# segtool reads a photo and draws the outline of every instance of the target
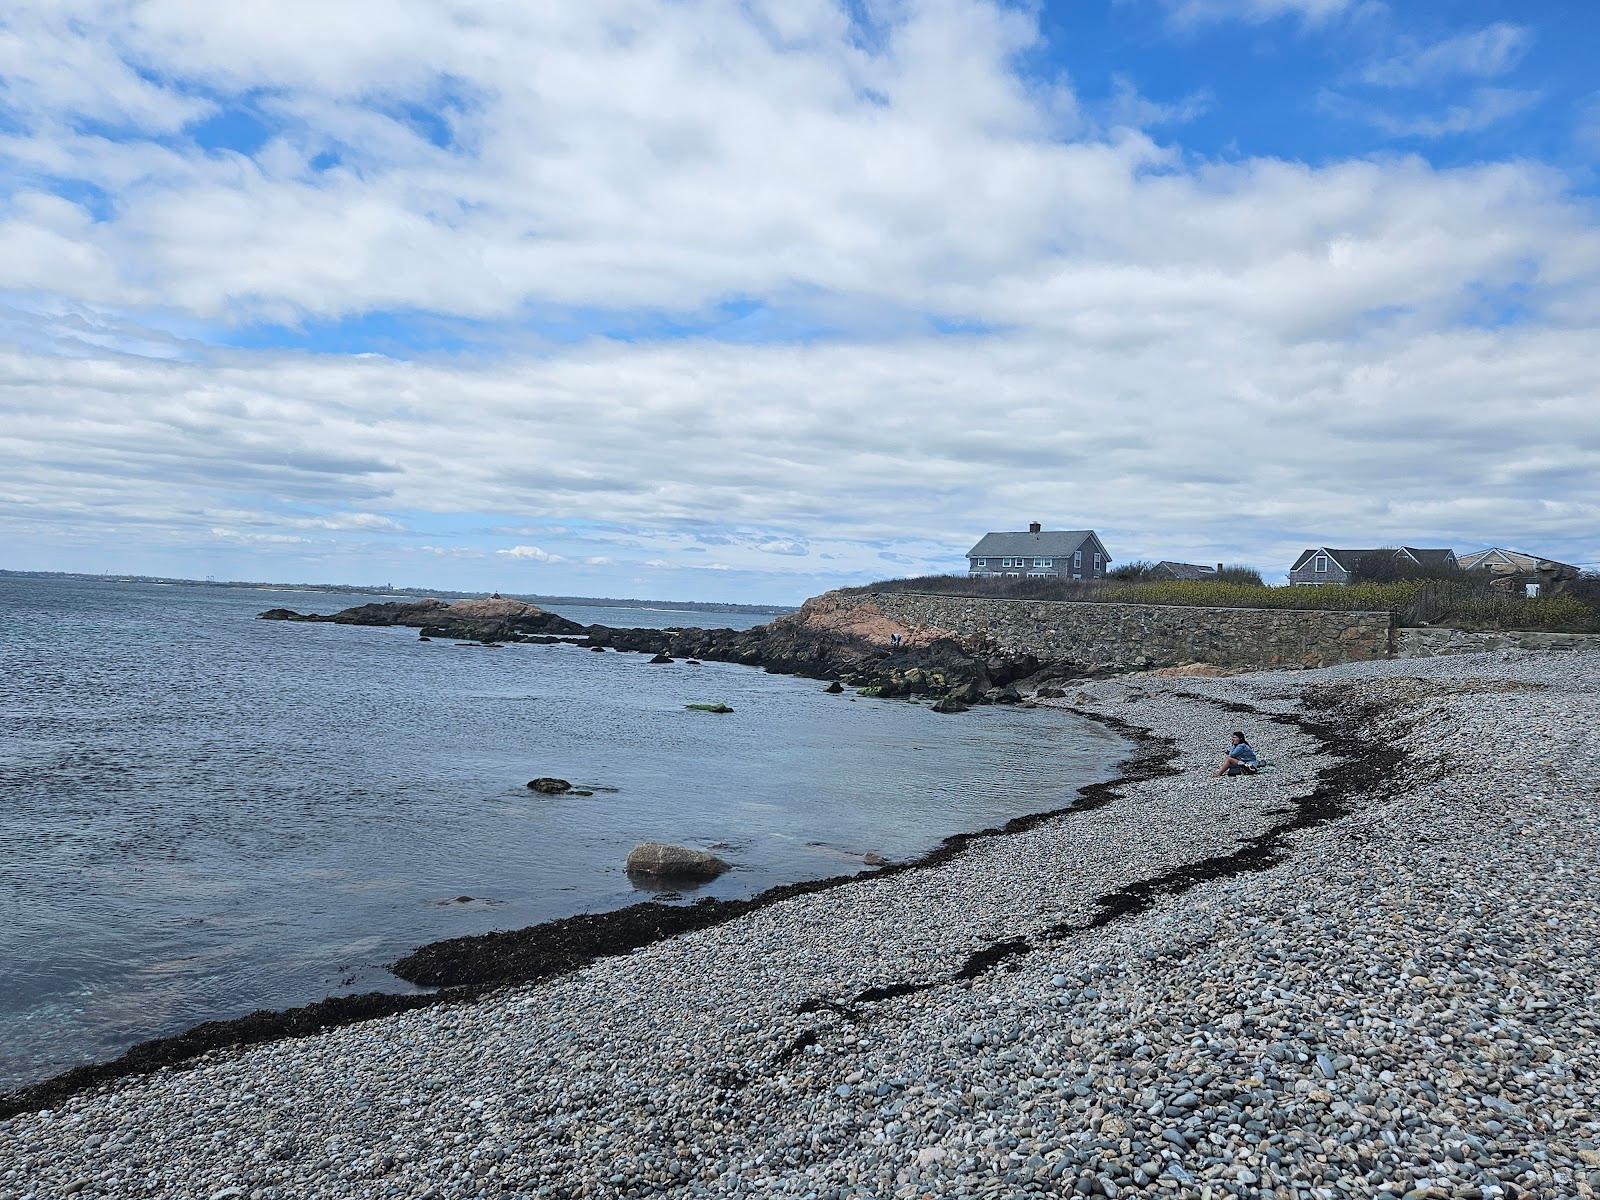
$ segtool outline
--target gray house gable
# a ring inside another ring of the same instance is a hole
[[[1313,547],[1303,551],[1289,570],[1290,584],[1325,583],[1346,583],[1364,556],[1383,553],[1385,549],[1341,549],[1326,547]],[[1398,547],[1391,551],[1393,556],[1406,558],[1420,566],[1437,565],[1453,565],[1456,561],[1453,550],[1445,548]]]
[[[1336,549],[1325,547],[1315,547],[1304,550],[1291,568],[1291,572],[1301,570],[1307,567],[1315,556],[1323,555],[1332,560],[1342,573],[1349,574],[1363,556],[1378,553],[1378,549]]]

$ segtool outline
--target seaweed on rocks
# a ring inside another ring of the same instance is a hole
[[[816,996],[800,1004],[798,1012],[832,1011],[857,1023],[864,1017],[857,1007],[972,980],[1025,953],[1145,912],[1160,900],[1186,892],[1204,882],[1269,869],[1290,854],[1290,835],[1336,820],[1355,811],[1357,800],[1374,798],[1393,787],[1409,765],[1409,756],[1396,746],[1371,744],[1357,733],[1381,714],[1381,705],[1340,703],[1327,696],[1305,697],[1305,707],[1327,712],[1327,719],[1313,720],[1286,713],[1270,713],[1240,702],[1187,693],[1185,699],[1211,703],[1230,712],[1293,726],[1317,740],[1323,753],[1335,758],[1331,765],[1320,770],[1313,790],[1290,807],[1273,811],[1284,819],[1227,854],[1211,856],[1115,889],[1094,899],[1094,912],[1085,922],[1050,925],[1032,937],[1008,936],[972,952],[960,968],[943,977],[878,984],[842,1000]],[[1108,791],[1067,811],[1083,811],[1109,799]],[[1127,776],[1107,784],[1093,785],[1082,792],[1120,787],[1131,781]],[[1130,731],[1125,724],[1085,712],[1090,716]]]
[[[441,1003],[465,1003],[481,997],[489,988],[475,987],[440,993],[401,994],[372,992],[328,998],[310,1005],[277,1011],[261,1010],[244,1017],[205,1022],[179,1034],[142,1041],[114,1060],[71,1069],[47,1080],[0,1095],[0,1121],[27,1112],[54,1107],[73,1096],[119,1080],[182,1065],[192,1065],[204,1055],[217,1050],[305,1036],[334,1027],[366,1021]]]

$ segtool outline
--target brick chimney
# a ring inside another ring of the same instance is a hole
[[[1029,526],[1029,532],[1036,535],[1040,533],[1042,528],[1040,522],[1032,522]]]

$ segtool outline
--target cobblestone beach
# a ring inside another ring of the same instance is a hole
[[[1072,688],[1063,703],[1152,731],[1166,762],[1102,802],[1011,834],[976,840],[949,861],[788,900],[544,983],[207,1058],[0,1123],[0,1197],[208,1197],[793,1196],[847,1198],[1044,1195],[1246,1197],[1588,1197],[1600,1192],[1600,883],[1600,653],[1519,651],[1226,677],[1125,676]],[[1209,773],[1235,727],[1275,766],[1254,778],[1214,779]]]

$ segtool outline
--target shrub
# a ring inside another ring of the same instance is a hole
[[[1367,553],[1358,558],[1351,568],[1351,579],[1357,582],[1388,583],[1411,580],[1429,580],[1453,582],[1465,582],[1471,577],[1456,564],[1420,564],[1402,555],[1398,547],[1388,547]]]
[[[1216,576],[1217,581],[1221,582],[1254,587],[1266,587],[1262,577],[1257,569],[1243,564],[1228,564],[1223,566]]]
[[[1109,578],[1114,581],[1129,582],[1140,581],[1150,578],[1156,569],[1156,564],[1148,560],[1133,560],[1118,565],[1110,571]]]

